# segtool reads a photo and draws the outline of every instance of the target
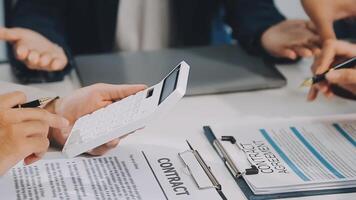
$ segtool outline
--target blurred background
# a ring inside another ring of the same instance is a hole
[[[275,0],[275,2],[278,8],[283,14],[289,18],[291,18],[306,19],[307,17],[302,8],[299,0],[285,1],[287,0]],[[231,40],[229,36],[230,31],[228,26],[227,28],[227,26],[223,24],[222,19],[216,19],[215,26],[215,30],[213,33],[213,44],[229,43]],[[6,17],[9,12],[10,11],[7,12],[11,6],[17,0],[0,0],[0,26],[4,26],[5,25]],[[0,62],[6,62],[7,58],[6,47],[5,43],[1,41],[0,44]]]

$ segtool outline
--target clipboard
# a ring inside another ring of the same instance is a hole
[[[183,152],[179,153],[178,154],[179,157],[184,164],[188,172],[199,190],[210,189],[215,189],[218,193],[220,196],[222,200],[227,200],[226,196],[223,194],[221,185],[212,172],[210,168],[206,163],[197,150],[194,149],[188,141],[186,141],[189,147],[189,149]]]
[[[248,200],[257,200],[272,199],[300,197],[313,196],[326,195],[344,193],[351,193],[356,192],[356,188],[333,189],[327,190],[318,190],[298,192],[279,193],[271,194],[258,195],[254,194],[244,179],[243,175],[249,175],[258,174],[258,169],[253,166],[242,171],[239,171],[230,158],[223,146],[222,146],[220,141],[230,142],[235,145],[236,139],[232,136],[222,136],[222,138],[218,139],[216,137],[210,126],[204,126],[203,129],[206,137],[224,163],[237,184]]]

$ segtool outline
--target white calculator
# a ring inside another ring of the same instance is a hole
[[[116,102],[106,107],[84,116],[78,119],[75,123],[62,151],[67,157],[74,157],[117,138],[121,137],[136,130],[140,129],[146,126],[146,124],[154,118],[168,111],[185,95],[187,86],[190,66],[185,62],[183,60],[179,65],[174,68],[161,82],[145,90],[139,92],[133,95]]]

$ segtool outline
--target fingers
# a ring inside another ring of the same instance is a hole
[[[290,47],[298,56],[303,57],[311,57],[318,54],[320,51],[320,38],[316,35],[311,32],[309,33],[308,33],[304,41],[299,41],[297,44]]]
[[[354,69],[342,69],[338,70],[335,70],[328,73],[327,73],[326,77],[329,82],[335,84],[341,85],[345,85],[356,84],[356,70]]]
[[[315,60],[312,66],[312,69],[313,73],[317,74],[321,74],[328,70],[333,62],[335,57],[335,53],[334,44],[331,42],[325,42],[320,53],[320,54],[315,57]]]
[[[321,45],[321,40],[320,36],[312,32],[309,34],[309,36],[306,42],[307,44],[320,45]]]
[[[27,60],[27,66],[31,69],[38,69],[39,62],[40,58],[40,53],[35,50],[31,50],[28,55]]]
[[[16,28],[6,29],[8,28],[0,28],[0,40],[2,35],[2,37],[12,41],[14,53],[17,59],[25,63],[28,68],[34,70],[54,71],[58,71],[64,69],[68,62],[67,56],[62,48],[49,40],[40,34],[36,32],[32,31],[28,29]]]
[[[113,140],[92,150],[88,152],[87,153],[94,156],[98,156],[103,155],[109,151],[110,150],[114,148],[119,144],[120,140],[121,139],[117,139]]]
[[[294,47],[293,49],[299,56],[304,57],[309,57],[313,56],[313,52],[309,49],[305,47]]]
[[[26,46],[22,45],[15,45],[15,54],[17,59],[22,61],[26,60],[28,56],[30,51],[29,50]]]
[[[24,163],[25,165],[29,165],[34,163],[38,161],[42,158],[45,153],[44,151],[43,153],[39,154],[32,154],[24,158]]]
[[[68,62],[68,59],[65,52],[64,51],[60,46],[56,45],[55,44],[56,53],[54,57],[55,58],[52,63],[52,69],[55,71],[61,70],[65,68]]]
[[[317,74],[319,74],[323,73],[329,69],[336,59],[336,58],[341,57],[351,57],[356,56],[356,45],[348,42],[335,40],[326,40],[324,44],[322,49],[319,55],[317,56],[316,57],[312,67],[313,72]]]
[[[136,93],[141,91],[147,88],[147,86],[145,85],[123,85],[120,87],[122,89],[119,89],[119,86],[115,91],[113,87],[112,93],[114,98],[116,97],[119,98],[124,98],[131,95],[136,94]]]
[[[68,130],[66,130],[52,129],[49,133],[50,142],[51,141],[53,141],[56,145],[63,146],[68,138],[70,134],[70,131],[72,127],[69,127]]]
[[[281,50],[282,51],[278,54],[282,57],[288,58],[294,60],[298,57],[312,57],[312,56],[320,54],[320,48],[314,45],[310,44],[311,45],[297,46],[296,46],[288,48]]]
[[[320,55],[321,51],[321,49],[319,47],[315,46],[311,46],[310,48],[313,53],[313,54],[315,57],[319,55]]]
[[[318,89],[314,86],[312,86],[309,91],[308,95],[307,96],[307,100],[310,101],[314,101],[316,98],[318,94]]]
[[[325,42],[325,44],[324,44],[320,55],[316,57],[316,59],[313,65],[313,67],[315,71],[316,74],[321,74],[328,70],[333,62],[336,55],[335,48],[335,46],[333,42]]]
[[[49,127],[46,123],[38,121],[29,121],[27,122],[19,123],[12,126],[12,132],[15,134],[21,134],[25,137],[38,136],[47,137],[48,131],[49,131]]]
[[[328,98],[332,98],[334,95],[332,91],[331,87],[326,88],[328,89],[328,90],[324,92],[324,95]]]
[[[94,149],[87,152],[89,155],[95,156],[99,156],[103,155],[109,151],[109,149],[102,145],[103,146],[100,146]]]
[[[328,41],[330,48],[334,48],[335,52],[338,56],[348,57],[352,57],[356,56],[356,44],[351,43],[347,41],[337,40],[331,40],[329,41]]]
[[[36,112],[38,114],[34,117],[38,117],[38,121],[39,120],[46,122],[50,127],[55,128],[62,129],[60,128],[65,128],[69,126],[69,121],[66,119],[58,115],[53,114],[46,111],[45,112],[40,112],[40,113]],[[41,110],[43,109],[39,109],[37,110]],[[42,113],[41,117],[40,115]],[[32,118],[34,118],[33,115]],[[36,121],[36,118],[35,119]]]
[[[48,54],[40,55],[40,53],[38,51],[34,50],[30,50],[27,57],[23,60],[29,69],[38,70],[45,70],[50,67],[48,67],[51,61],[52,60],[47,61],[47,60],[49,57],[49,55]],[[47,62],[49,63],[46,63]],[[45,64],[47,65],[44,65]]]
[[[53,59],[53,60],[50,67],[51,70],[56,71],[64,69],[67,63],[67,60],[66,60],[62,58],[55,58],[57,59]]]
[[[333,92],[332,91],[329,83],[325,82],[321,82],[321,83],[316,84],[311,87],[309,92],[307,98],[308,101],[312,101],[316,99],[318,95],[319,92],[323,93],[327,98],[331,98],[333,96]]]
[[[302,4],[304,8],[304,9],[309,16],[313,22],[315,24],[316,28],[324,40],[334,38],[336,38],[335,34],[333,30],[333,18],[335,13],[334,11],[334,7],[330,2],[328,3],[320,4],[319,0],[314,1],[310,0],[302,0]]]
[[[1,113],[0,114],[0,121],[10,123],[20,123],[26,121],[40,121],[44,122],[50,126],[51,127],[60,129],[69,126],[69,121],[64,118],[54,114],[50,113],[43,109],[35,108],[22,108],[20,109],[15,109],[7,110]]]
[[[56,71],[58,71],[64,69],[67,64],[67,60],[65,56],[56,57],[50,53],[46,52],[40,55],[36,50],[26,51],[25,47],[21,47],[24,49],[20,50],[22,51],[18,50],[17,57],[18,59],[24,61],[29,68],[35,70]]]
[[[324,20],[316,26],[321,27],[318,29],[321,37],[323,41],[330,39],[336,39],[336,34],[333,28],[333,21],[326,21]]]
[[[24,163],[27,165],[31,164],[35,162],[41,158],[48,149],[49,145],[49,141],[46,137],[42,137],[38,136],[36,137],[32,137],[28,138],[26,142],[24,147],[26,152],[27,152],[26,158],[24,159]]]
[[[4,109],[8,109],[13,107],[19,104],[22,104],[26,102],[26,96],[23,92],[15,91],[17,92],[13,92],[2,95],[0,95],[0,110]]]
[[[298,55],[297,54],[294,50],[288,48],[283,50],[282,50],[280,54],[281,57],[283,57],[293,60],[297,59]]]
[[[44,53],[46,54],[42,54],[40,58],[39,64],[40,68],[48,68],[48,67],[51,63],[53,58],[52,55],[48,54],[50,53]]]
[[[92,86],[88,86],[91,88],[87,88],[97,91],[100,91],[100,93],[104,98],[104,100],[109,101],[113,101],[122,99],[126,97],[134,94],[147,88],[147,86],[145,85],[120,85],[102,84],[96,84]]]
[[[318,33],[317,29],[315,25],[312,21],[307,21],[306,23],[306,27],[312,32],[315,34],[319,34]]]
[[[14,42],[20,39],[21,38],[21,34],[16,30],[18,29],[16,29],[1,27],[0,30],[0,40],[4,40],[8,42]]]
[[[115,139],[111,141],[105,144],[104,143],[105,147],[106,147],[110,149],[114,148],[119,144],[120,140],[121,139]]]

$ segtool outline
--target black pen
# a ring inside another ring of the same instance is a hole
[[[317,75],[316,75],[311,78],[306,79],[301,85],[301,87],[309,87],[312,85],[326,80],[326,74],[331,71],[341,69],[352,68],[356,66],[356,57],[351,58],[331,68],[325,72],[321,74]]]
[[[51,98],[53,97],[44,97],[46,98],[41,98],[33,101],[22,104],[17,105],[12,108],[34,108],[42,106],[47,104],[59,98],[60,97]]]

